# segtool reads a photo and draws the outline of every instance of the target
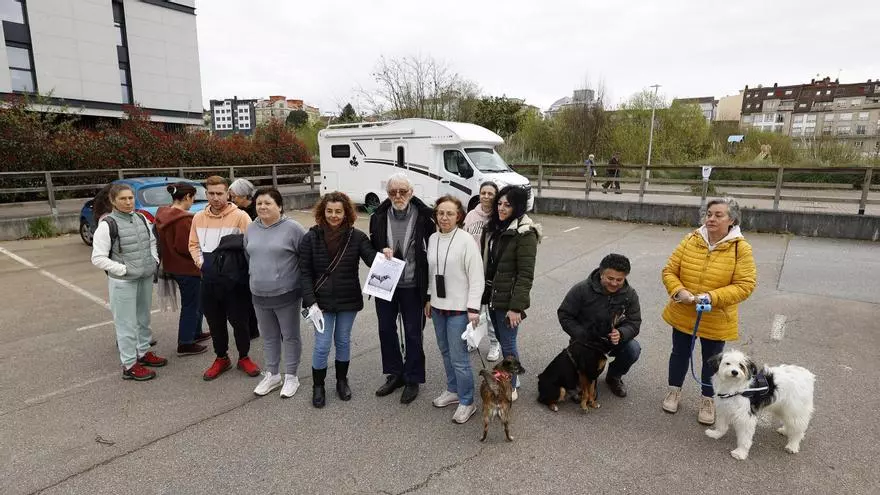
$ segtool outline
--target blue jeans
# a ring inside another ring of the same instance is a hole
[[[178,343],[182,345],[194,343],[195,339],[202,331],[203,314],[201,308],[201,278],[197,276],[181,275],[172,275],[178,286],[181,298],[181,304],[179,320]]]
[[[503,357],[513,356],[521,362],[517,347],[517,335],[519,327],[513,328],[510,326],[506,316],[508,310],[494,310],[490,309],[489,313],[492,324],[495,329],[496,336],[501,346]],[[520,382],[518,374],[515,383],[516,388],[520,388]]]
[[[461,337],[469,322],[467,314],[446,315],[436,309],[432,309],[432,319],[435,330],[437,343],[443,360],[447,378],[447,391],[458,394],[460,405],[471,405],[474,400],[474,381],[467,344]]]
[[[619,344],[612,349],[609,354],[615,357],[614,361],[609,365],[606,377],[620,378],[628,372],[633,364],[638,360],[641,350],[640,344],[634,339]]]
[[[351,343],[351,332],[357,311],[347,311],[335,313],[323,313],[325,328],[324,333],[320,333],[315,330],[315,340],[311,366],[315,369],[327,369],[328,361],[331,345],[335,341],[335,360],[345,362],[350,361]]]
[[[680,331],[673,328],[672,337],[672,349],[669,360],[669,369],[668,382],[669,386],[681,387],[688,373],[690,363],[692,335]],[[714,391],[711,385],[711,378],[715,372],[714,368],[708,363],[709,358],[722,352],[724,348],[725,342],[700,337],[702,366],[701,379],[705,386],[701,385],[702,395],[706,397],[714,397]]]

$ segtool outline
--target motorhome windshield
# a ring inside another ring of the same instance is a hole
[[[465,151],[476,168],[485,173],[507,172],[512,170],[507,163],[491,148],[466,148]]]

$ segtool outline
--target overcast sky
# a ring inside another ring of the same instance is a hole
[[[416,0],[196,0],[204,102],[227,97],[254,98],[280,94],[334,112],[355,96],[358,87],[373,88],[371,73],[381,56],[421,55],[434,57],[468,80],[474,81],[486,95],[517,97],[544,109],[588,80],[605,82],[612,105],[653,84],[663,85],[660,91],[666,98],[732,95],[745,86],[803,83],[821,73],[848,83],[880,78],[880,30],[877,26],[880,6],[875,0],[829,2],[813,0],[639,0],[617,1],[573,0],[446,0],[435,2]]]

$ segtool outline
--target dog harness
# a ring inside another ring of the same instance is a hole
[[[718,398],[729,398],[737,396],[742,396],[748,399],[750,403],[752,411],[756,411],[761,403],[771,394],[769,382],[763,371],[760,371],[750,383],[750,387],[742,391],[728,394],[718,394]]]

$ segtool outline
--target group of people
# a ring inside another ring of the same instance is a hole
[[[360,260],[369,266],[378,255],[406,261],[392,300],[375,299],[384,382],[374,393],[382,398],[402,388],[400,403],[415,401],[425,380],[424,329],[427,317],[432,320],[446,375],[446,386],[432,402],[437,408],[457,404],[452,420],[464,424],[475,413],[474,378],[468,346],[462,336],[468,326],[489,325],[489,361],[519,354],[517,336],[529,308],[541,227],[526,214],[528,193],[515,185],[499,189],[492,181],[481,184],[479,204],[468,213],[459,199],[450,195],[439,198],[431,208],[417,197],[406,174],[394,174],[386,181],[388,198],[371,214],[368,234],[354,227],[357,216],[352,200],[342,192],[326,193],[314,207],[314,225],[309,230],[285,215],[282,195],[274,187],[256,189],[241,179],[228,188],[226,179],[214,175],[205,181],[209,206],[194,215],[189,212],[197,190],[187,182],[167,185],[173,203],[157,212],[155,229],[134,208],[133,190],[122,183],[108,188],[112,212],[100,221],[94,235],[92,263],[107,272],[111,307],[124,379],[148,380],[157,376],[151,368],[164,366],[168,361],[151,351],[150,316],[153,278],[158,269],[175,281],[180,292],[178,356],[207,352],[202,342],[211,339],[216,357],[202,377],[211,381],[231,368],[227,324],[231,325],[238,355],[237,368],[254,377],[262,371],[249,357],[252,331],[263,335],[265,371],[253,393],[262,396],[280,388],[280,397],[293,397],[300,385],[297,373],[302,351],[301,316],[315,322],[315,342],[312,354],[312,405],[321,409],[326,403],[325,383],[331,348],[335,348],[336,396],[346,402],[353,395],[348,381],[353,324],[365,304],[358,275]],[[757,283],[751,248],[739,229],[740,211],[734,199],[711,200],[702,227],[687,235],[669,259],[661,275],[670,297],[662,318],[673,327],[667,393],[661,408],[670,413],[677,412],[696,334],[702,345],[702,396],[697,419],[703,424],[715,422],[710,357],[721,352],[726,341],[737,339],[737,305],[749,296]],[[612,357],[605,380],[614,395],[627,396],[623,378],[638,359],[642,348],[636,339],[642,322],[638,293],[626,280],[632,268],[626,256],[610,253],[587,278],[570,289],[556,312],[561,326],[571,339],[600,346]],[[712,304],[696,329],[698,302]],[[520,377],[513,377],[512,401],[517,399]],[[203,314],[210,331],[202,331]]]

